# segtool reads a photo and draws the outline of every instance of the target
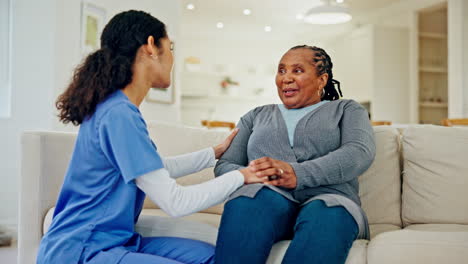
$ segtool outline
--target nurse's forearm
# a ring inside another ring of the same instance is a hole
[[[206,168],[209,168],[214,166],[216,162],[213,148],[209,147],[198,151],[181,155],[171,157],[163,158],[163,162],[164,166],[168,171],[171,178],[177,178],[198,172]]]
[[[160,169],[136,178],[136,183],[139,188],[144,191],[149,198],[154,202],[164,211],[171,216],[178,217],[191,214],[218,204],[226,200],[230,194],[244,184],[244,177],[242,173],[236,170],[228,173],[224,175],[200,184],[185,186],[181,186],[171,177],[166,169]]]

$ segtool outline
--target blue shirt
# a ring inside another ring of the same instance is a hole
[[[314,110],[329,101],[325,100],[320,102],[306,107],[295,109],[290,109],[286,108],[283,104],[278,105],[284,120],[287,128],[290,146],[293,147],[294,145],[294,135],[296,126],[300,119],[302,119],[305,115]]]
[[[52,223],[50,229],[42,239],[38,255],[38,263],[85,263],[100,251],[106,251],[106,260],[102,263],[116,263],[129,251],[134,251],[138,249],[141,238],[139,234],[134,231],[134,226],[141,211],[145,195],[134,183],[135,178],[152,171],[163,168],[163,164],[155,146],[149,136],[146,125],[137,107],[129,101],[127,97],[122,91],[118,90],[97,106],[95,113],[81,124],[73,153],[56,206]]]

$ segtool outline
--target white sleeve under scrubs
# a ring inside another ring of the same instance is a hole
[[[150,183],[141,186],[156,189],[160,188],[154,178],[166,179],[165,185],[178,186],[166,180],[171,179],[156,148],[150,138],[144,121],[137,107],[131,103],[123,92],[118,90],[97,106],[95,113],[81,124],[73,153],[56,206],[52,223],[49,230],[42,239],[38,253],[37,263],[119,263],[126,254],[138,252],[144,244],[144,238],[134,231],[134,227],[142,208],[145,195],[135,183],[135,179],[141,176]],[[208,196],[196,196],[195,192],[202,192],[202,188],[195,191],[176,191],[179,200],[203,198]],[[233,186],[218,185],[217,189],[229,189],[224,194],[225,199]],[[236,175],[231,177],[237,188],[240,177]],[[165,170],[167,176],[148,176]],[[185,207],[178,206],[177,212],[187,212]],[[198,203],[198,208],[204,204]],[[208,183],[207,188],[212,188]]]

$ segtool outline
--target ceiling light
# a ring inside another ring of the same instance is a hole
[[[296,17],[297,20],[300,20],[304,19],[304,15],[302,14],[297,14]]]
[[[244,15],[250,15],[251,14],[251,10],[249,9],[244,9],[243,12]]]
[[[265,26],[264,28],[265,32],[271,32],[272,28],[271,26]]]
[[[345,1],[343,0],[336,0],[337,3],[343,3]]]
[[[331,5],[327,1],[326,4],[316,7],[312,8],[305,13],[304,21],[308,23],[315,24],[335,24],[344,23],[349,21],[353,18],[349,12],[348,8],[341,6],[335,5]]]
[[[218,22],[216,25],[216,27],[220,29],[224,27],[224,24],[222,22]]]
[[[186,8],[189,10],[193,10],[195,7],[192,3],[188,3],[190,4],[187,4]]]

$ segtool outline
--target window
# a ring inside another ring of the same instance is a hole
[[[11,46],[12,4],[12,0],[0,0],[0,118],[6,117],[10,117],[11,99]]]

